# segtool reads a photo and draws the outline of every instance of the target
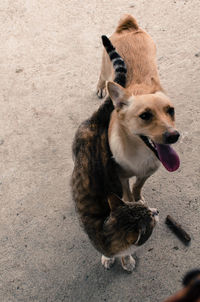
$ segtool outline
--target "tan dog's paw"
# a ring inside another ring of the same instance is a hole
[[[106,88],[97,88],[97,94],[98,98],[102,99],[103,98],[106,96]]]
[[[134,258],[130,255],[126,255],[128,256],[125,256],[121,258],[121,262],[123,269],[129,272],[132,272],[134,270],[135,266],[135,262]]]
[[[110,269],[113,265],[115,261],[115,258],[113,257],[109,258],[103,255],[102,254],[101,261],[102,265],[107,269]]]
[[[143,204],[146,204],[147,206],[147,203],[144,197],[145,196],[141,196],[141,198],[136,202],[139,202]]]

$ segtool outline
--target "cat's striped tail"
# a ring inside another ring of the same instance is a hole
[[[100,38],[102,38],[102,42],[108,54],[113,65],[113,67],[115,71],[115,77],[114,82],[118,83],[119,84],[123,87],[125,87],[126,83],[126,77],[127,69],[124,61],[120,55],[119,55],[109,39],[108,40],[107,36],[104,35]]]

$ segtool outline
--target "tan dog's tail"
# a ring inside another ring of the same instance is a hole
[[[139,29],[139,27],[136,20],[130,15],[125,15],[120,21],[116,30],[116,33],[122,33],[124,31],[135,31]]]

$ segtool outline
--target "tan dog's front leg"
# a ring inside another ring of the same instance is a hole
[[[129,181],[129,179],[121,178],[121,182],[123,191],[123,201],[125,201],[132,202],[133,200],[133,196],[130,190]]]
[[[144,184],[148,177],[136,177],[136,182],[134,183],[132,191],[133,197],[135,201],[140,201],[140,199],[143,203],[144,201],[144,199],[142,195],[141,196],[141,191]]]

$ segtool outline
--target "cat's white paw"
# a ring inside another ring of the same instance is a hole
[[[129,272],[132,272],[134,270],[135,266],[136,263],[134,259],[131,255],[126,255],[128,256],[125,256],[121,258],[121,262],[123,269]]]
[[[102,265],[107,269],[110,269],[113,265],[115,261],[115,258],[113,257],[109,258],[103,255],[102,254],[101,261]]]

